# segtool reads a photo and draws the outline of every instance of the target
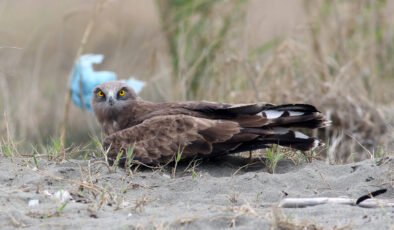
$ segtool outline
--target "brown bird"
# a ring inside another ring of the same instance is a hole
[[[286,104],[282,105],[262,104],[227,104],[211,102],[189,102],[155,103],[142,100],[126,83],[116,81],[102,84],[95,89],[92,104],[95,114],[105,133],[104,146],[109,152],[108,157],[114,159],[121,151],[125,152],[129,149],[133,149],[133,159],[148,164],[166,163],[174,159],[175,154],[181,154],[181,159],[190,158],[196,156],[209,157],[267,148],[274,144],[293,148],[299,150],[306,151],[322,145],[319,140],[308,136],[298,131],[288,129],[294,127],[311,129],[324,127],[330,124],[314,106],[306,104]]]

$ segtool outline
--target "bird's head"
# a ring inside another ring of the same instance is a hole
[[[109,115],[113,116],[120,112],[128,105],[130,105],[130,102],[135,101],[137,98],[135,91],[131,88],[124,82],[120,81],[113,81],[111,82],[107,82],[100,85],[95,88],[93,92],[92,106],[97,116]]]

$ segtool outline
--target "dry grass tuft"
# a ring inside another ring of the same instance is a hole
[[[311,223],[306,222],[308,221],[295,221],[290,219],[283,214],[279,208],[274,208],[272,209],[272,213],[271,213],[269,218],[271,218],[272,222],[271,229],[290,230],[305,230],[303,229],[312,230],[321,230],[324,228]]]

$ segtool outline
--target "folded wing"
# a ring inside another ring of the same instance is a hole
[[[275,126],[273,120],[282,124],[289,124],[282,115],[271,118],[272,113],[269,109],[267,114],[246,115],[250,117],[258,117],[263,120],[264,125],[248,127],[243,125],[249,123],[238,118],[243,118],[239,111],[233,119],[210,119],[186,115],[172,115],[156,116],[146,120],[140,124],[134,126],[114,133],[105,138],[104,142],[104,146],[109,149],[109,158],[115,158],[119,152],[124,152],[128,149],[133,149],[133,153],[134,159],[147,164],[165,163],[174,160],[176,154],[180,153],[182,159],[189,158],[196,156],[215,156],[265,148],[273,144],[277,144],[301,150],[309,150],[321,145],[317,139],[309,137],[300,132],[290,130],[282,126]],[[302,119],[296,119],[295,122],[301,124],[307,120]],[[282,111],[290,113],[287,109]]]
[[[134,159],[148,164],[157,163],[164,163],[174,159],[175,154],[181,153],[182,158],[189,158],[198,155],[208,155],[212,153],[213,145],[217,143],[222,143],[227,141],[240,132],[240,127],[237,123],[230,121],[216,120],[212,120],[183,115],[167,115],[163,116],[157,116],[146,120],[140,124],[114,133],[105,138],[104,143],[104,147],[109,149],[109,157],[115,158],[120,151],[124,152],[128,149],[133,149]]]

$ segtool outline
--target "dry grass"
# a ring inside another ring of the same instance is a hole
[[[265,101],[274,103],[303,102],[315,104],[334,121],[333,127],[315,134],[326,140],[328,148],[321,153],[321,157],[332,163],[341,163],[359,160],[393,152],[392,139],[394,117],[392,85],[394,81],[394,5],[387,1],[354,1],[304,0],[294,1],[289,8],[268,2],[250,1],[241,2],[199,1],[191,5],[181,1],[123,1],[106,1],[86,44],[86,52],[105,54],[105,62],[99,69],[113,70],[122,78],[134,75],[149,82],[142,96],[151,100],[182,100],[186,99],[237,102]],[[94,11],[95,1],[44,1],[25,11],[24,3],[10,1],[1,5],[0,40],[0,111],[4,111],[0,119],[0,135],[2,154],[7,156],[7,148],[20,148],[23,153],[33,152],[30,144],[46,146],[59,135],[59,128],[63,115],[63,107],[67,81],[66,77],[70,70],[85,28]],[[94,117],[71,107],[67,143],[85,144],[99,134],[98,127],[90,132],[87,124],[93,124]],[[290,26],[286,20],[293,21]]]
[[[303,229],[314,230],[319,230],[324,229],[320,226],[318,226],[305,220],[303,221],[296,221],[289,218],[285,216],[279,208],[274,207],[272,208],[272,212],[273,213],[269,214],[269,218],[272,219],[272,224],[271,229],[289,230],[292,229],[299,230]]]

